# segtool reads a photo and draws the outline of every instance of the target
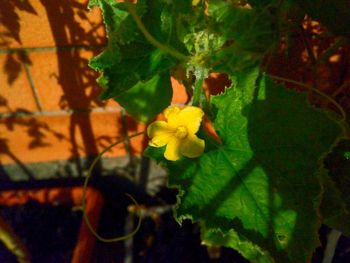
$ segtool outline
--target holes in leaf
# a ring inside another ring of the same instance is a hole
[[[283,234],[277,234],[277,239],[280,243],[284,243],[287,242],[287,236]]]

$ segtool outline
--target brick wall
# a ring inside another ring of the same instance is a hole
[[[87,10],[87,0],[0,0],[0,164],[17,164],[63,160],[92,155],[100,151],[105,147],[127,133],[132,133],[145,129],[145,125],[138,123],[126,114],[118,104],[112,101],[99,101],[98,96],[100,90],[95,81],[97,74],[87,66],[88,59],[101,52],[107,43],[99,9]],[[129,148],[124,144],[116,147],[105,156],[125,156],[130,148],[131,154],[141,154],[146,139],[141,136],[132,140]],[[176,92],[174,102],[182,102],[187,98],[179,85],[175,85]]]

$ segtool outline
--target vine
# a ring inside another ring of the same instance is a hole
[[[97,155],[90,166],[87,174],[85,178],[83,186],[82,201],[82,206],[83,216],[84,220],[90,231],[99,241],[107,243],[121,241],[129,239],[137,233],[141,226],[142,219],[142,215],[140,213],[136,228],[130,233],[124,236],[112,238],[105,238],[99,235],[96,231],[92,226],[86,212],[86,193],[88,185],[88,183],[92,175],[94,168],[98,162],[99,162],[103,155],[105,153],[115,146],[119,144],[124,142],[126,139],[130,139],[138,136],[144,134],[144,132],[139,132],[137,133],[136,133],[121,139],[110,145]],[[133,201],[136,206],[138,206],[138,203],[130,194],[126,193],[127,196]]]

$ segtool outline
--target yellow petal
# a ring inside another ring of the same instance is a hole
[[[165,108],[164,114],[166,118],[167,119],[170,126],[175,127],[176,127],[176,121],[178,113],[182,110],[179,107],[175,106],[171,106],[166,109]]]
[[[186,137],[181,144],[180,149],[180,153],[185,156],[190,158],[194,158],[198,157],[203,153],[205,146],[205,141],[201,139],[200,139],[195,135],[190,135]]]
[[[155,147],[162,147],[168,143],[170,139],[174,136],[174,130],[169,127],[168,123],[167,123],[163,121],[155,121],[149,125],[147,129],[147,133],[150,139],[149,145]]]
[[[185,126],[187,129],[189,134],[195,134],[199,129],[204,113],[201,108],[192,106],[188,106],[183,109],[177,114],[176,119],[176,125],[179,126]]]
[[[178,160],[181,156],[180,151],[180,146],[181,142],[178,138],[174,137],[168,142],[164,155],[164,156],[167,160],[174,161]]]

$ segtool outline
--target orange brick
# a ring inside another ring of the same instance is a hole
[[[98,147],[98,152],[100,152],[112,143],[116,142],[124,137],[124,132],[123,125],[121,119],[121,112],[94,112],[91,116],[91,121],[93,129],[95,136],[95,140]],[[104,157],[126,156],[125,144],[119,144],[111,149],[111,151],[104,154]]]
[[[14,53],[13,54],[3,55],[0,54],[0,81],[1,85],[0,92],[0,113],[6,112],[25,111],[34,111],[38,110],[36,105],[31,87],[29,82],[23,65],[19,58],[18,54]]]
[[[31,71],[33,79],[41,99],[44,109],[48,111],[64,109],[84,109],[93,108],[97,106],[104,106],[108,103],[100,101],[98,97],[101,91],[101,89],[96,82],[96,78],[98,77],[98,73],[88,67],[88,59],[100,51],[74,50],[72,51],[46,52],[34,52],[29,55],[32,61]],[[117,103],[110,101],[107,105],[118,107]]]
[[[205,80],[203,84],[203,88],[205,91],[208,98],[211,95],[216,95],[221,93],[224,92],[225,88],[227,88],[231,86],[231,80],[230,80],[228,75],[220,73],[211,73]]]
[[[20,47],[42,47],[72,45],[97,45],[105,43],[105,33],[101,18],[100,10],[96,8],[90,11],[87,8],[87,0],[61,0],[57,1],[47,0],[28,0],[24,1],[0,0],[0,10],[3,11],[0,20],[0,47],[9,47],[13,48]]]
[[[84,113],[79,113],[74,116],[66,114],[53,116],[44,116],[13,118],[4,118],[0,119],[0,163],[4,164],[24,162],[25,163],[61,160],[67,160],[73,157],[82,157],[100,152],[107,146],[121,137],[123,133],[120,122],[120,113],[116,112],[95,112],[90,114]],[[108,157],[125,156],[126,152],[123,143],[116,146],[109,152],[104,155]]]
[[[172,85],[173,89],[173,94],[172,103],[175,104],[184,104],[186,103],[188,99],[188,95],[186,92],[185,88],[179,81],[172,77],[171,80]]]

